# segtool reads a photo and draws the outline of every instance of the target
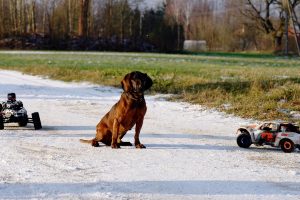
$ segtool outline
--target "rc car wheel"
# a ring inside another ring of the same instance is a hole
[[[18,123],[20,127],[23,127],[27,126],[28,120],[27,114],[26,117],[22,118]]]
[[[281,141],[280,146],[283,152],[284,151],[286,153],[290,153],[294,151],[295,147],[293,142],[292,141],[288,139],[285,139]]]
[[[4,128],[4,123],[2,114],[0,112],[0,130],[3,130]]]
[[[32,112],[32,118],[35,130],[41,129],[42,127],[40,119],[39,114],[38,112],[34,112],[33,114]]]
[[[244,148],[249,148],[252,143],[250,135],[246,133],[241,133],[237,138],[237,143],[239,147]]]

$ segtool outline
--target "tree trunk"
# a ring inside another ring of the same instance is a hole
[[[31,8],[31,12],[32,26],[32,32],[35,33],[36,33],[36,15],[35,17],[36,13],[35,15],[36,11],[36,4],[35,0],[32,2]]]
[[[43,34],[46,35],[46,22],[47,14],[48,10],[47,12],[47,7],[48,1],[46,1],[45,5],[44,3],[43,12],[43,17],[42,24],[43,30]]]
[[[19,0],[17,3],[17,20],[18,24],[17,22],[18,30],[18,34],[21,35],[22,33],[22,10],[23,0]]]
[[[81,37],[87,37],[88,31],[88,16],[89,6],[90,0],[80,0],[80,12],[78,24],[78,35]]]
[[[23,34],[26,33],[27,33],[27,25],[28,21],[26,17],[26,5],[24,1],[22,1],[22,28],[21,26]]]
[[[283,50],[282,45],[283,35],[283,31],[275,31],[271,33],[273,34],[272,35],[274,46],[275,53],[276,52],[282,52],[282,48]]]
[[[14,0],[9,2],[10,17],[10,21],[9,25],[10,31],[8,32],[12,32],[15,35],[17,27],[16,22],[16,10],[15,5],[16,7],[16,3]]]
[[[3,0],[0,0],[0,7],[1,5],[0,10],[0,14],[1,12],[0,17],[0,38],[1,36],[1,39],[4,34],[4,13],[3,15],[4,9],[4,4]]]
[[[177,51],[180,50],[180,25],[177,21]]]
[[[68,20],[67,18],[68,22],[67,22],[68,24],[68,33],[71,37],[73,34],[73,12],[74,12],[72,4],[72,0],[68,0],[68,10],[67,14]]]
[[[123,27],[124,29],[123,25],[124,23],[123,19],[124,15],[123,17],[123,12],[121,11],[120,26],[120,42],[122,43],[124,35],[124,30]]]
[[[108,37],[112,37],[112,31],[113,33],[112,24],[113,8],[113,4],[112,0],[109,0],[109,5],[108,16],[104,16],[108,18],[107,21],[106,27],[107,29],[107,35]]]

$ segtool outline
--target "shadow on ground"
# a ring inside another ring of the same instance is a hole
[[[0,199],[27,199],[43,197],[58,197],[64,195],[72,195],[81,196],[98,193],[127,194],[138,194],[136,193],[152,195],[154,194],[165,195],[243,195],[257,195],[261,196],[276,195],[294,195],[296,200],[300,195],[299,190],[300,186],[300,182],[274,182],[252,181],[232,181],[228,180],[224,181],[218,180],[214,181],[206,180],[180,180],[176,181],[150,181],[114,182],[107,182],[105,181],[89,183],[26,183],[22,184],[20,183],[0,184]]]

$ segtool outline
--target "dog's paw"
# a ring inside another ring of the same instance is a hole
[[[111,144],[111,148],[116,149],[120,148],[120,146],[116,144]]]
[[[146,146],[142,144],[136,144],[135,147],[137,148],[141,148],[139,149],[143,148],[146,148]]]
[[[96,141],[92,141],[92,146],[95,147],[99,147],[99,143]]]

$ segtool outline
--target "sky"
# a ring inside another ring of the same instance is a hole
[[[155,7],[159,4],[160,4],[164,1],[162,0],[145,0],[145,1],[148,5],[150,7]]]
[[[159,6],[157,5],[161,5],[164,0],[144,0],[144,4],[140,7],[143,8],[155,8]]]

